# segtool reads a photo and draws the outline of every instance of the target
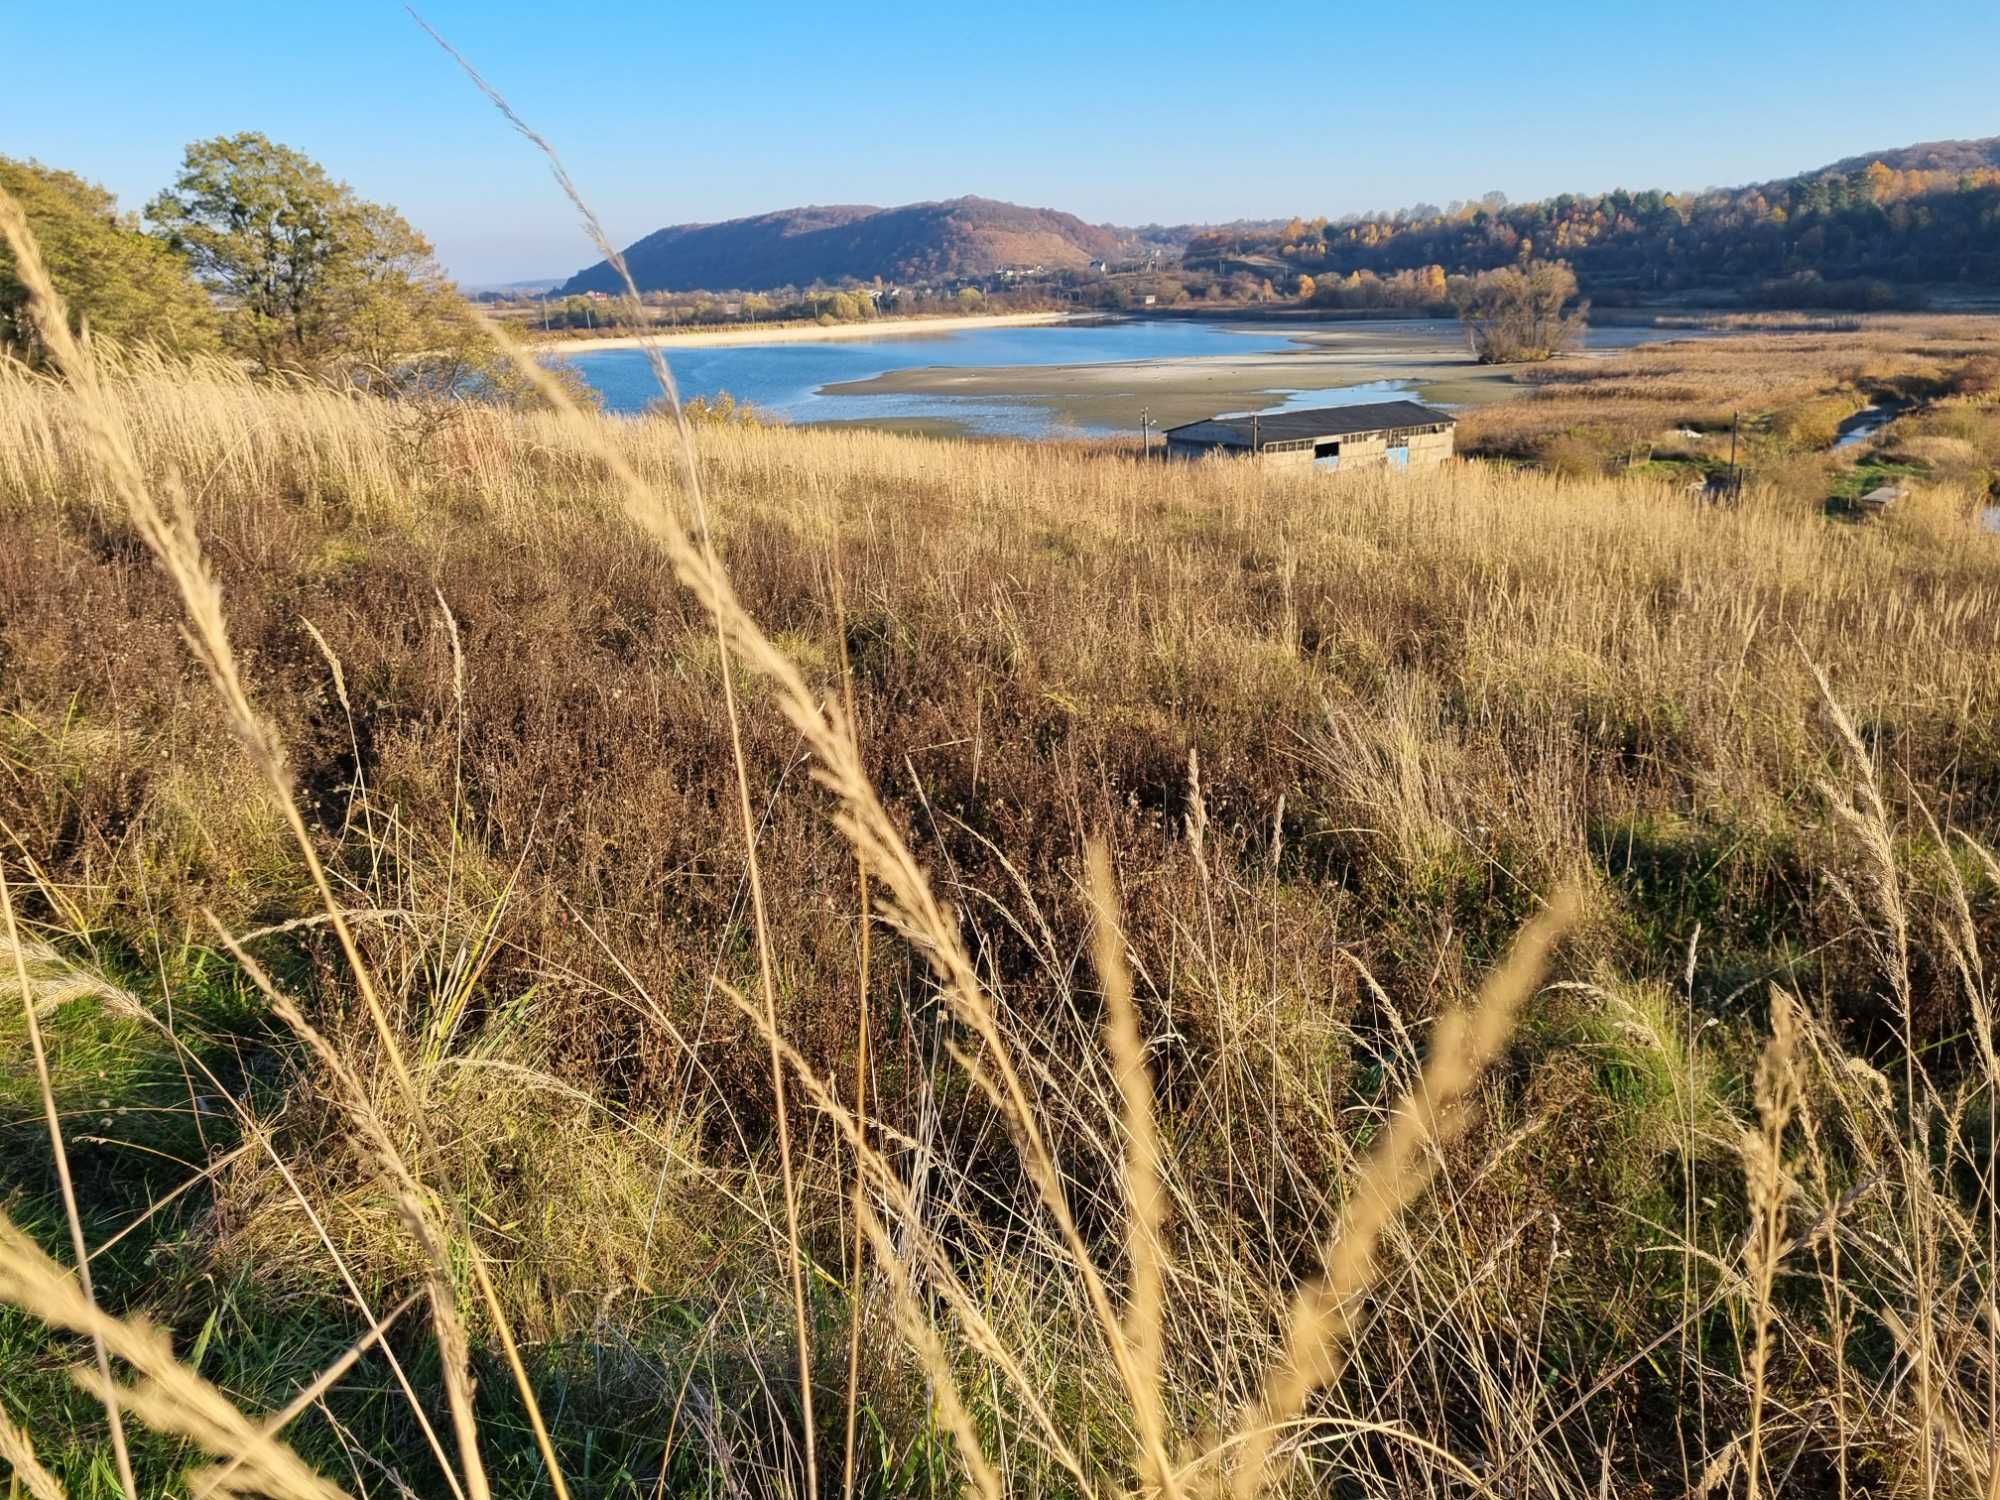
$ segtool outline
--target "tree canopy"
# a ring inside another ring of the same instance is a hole
[[[79,330],[128,344],[151,343],[175,355],[210,350],[218,344],[218,324],[211,302],[192,277],[187,262],[160,241],[142,232],[132,215],[118,213],[114,197],[103,188],[71,173],[0,155],[0,186],[20,204],[57,288],[68,305]],[[26,294],[10,251],[0,242],[0,350],[10,350],[33,364],[42,359],[41,344],[26,315]]]
[[[1248,258],[1282,254],[1297,271],[1312,273],[1320,286],[1361,272],[1385,278],[1434,266],[1455,275],[1502,268],[1530,255],[1570,262],[1585,289],[1602,303],[1694,288],[1728,288],[1776,304],[1872,305],[1916,283],[2000,284],[2000,167],[1985,165],[1897,169],[1878,161],[1748,187],[1681,194],[1652,190],[1565,195],[1514,205],[1499,194],[1438,209],[1429,204],[1398,214],[1211,229],[1193,237],[1184,254],[1187,268],[1223,271]]]
[[[1569,266],[1561,262],[1529,261],[1462,279],[1453,287],[1455,302],[1482,364],[1546,360],[1574,345],[1583,332],[1587,306],[1574,303],[1578,283]]]
[[[155,198],[146,211],[168,243],[188,256],[197,274],[225,303],[224,336],[230,346],[265,370],[348,377],[391,386],[453,378],[459,366],[491,365],[468,306],[442,271],[427,240],[394,209],[361,199],[311,158],[255,132],[194,142],[172,187]]]

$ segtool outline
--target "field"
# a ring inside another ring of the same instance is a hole
[[[0,1207],[0,1448],[31,1494],[117,1495],[117,1430],[146,1493],[718,1495],[1989,1496],[2000,1386],[1992,1017],[2000,952],[2000,539],[1975,530],[1993,418],[1975,366],[1988,339],[1898,326],[1788,362],[1788,335],[1633,353],[1591,405],[1634,429],[1722,422],[1747,350],[1764,434],[1791,408],[1906,378],[1934,403],[1884,444],[1928,479],[1886,518],[1850,526],[1777,474],[1730,508],[1701,504],[1668,466],[1565,465],[1567,375],[1467,425],[1477,446],[1546,462],[1289,480],[1240,463],[1166,467],[1108,451],[704,423],[683,442],[672,421],[456,408],[447,416],[132,357],[80,386],[0,368],[0,870],[6,875]],[[108,1422],[97,1358],[132,1374]]]

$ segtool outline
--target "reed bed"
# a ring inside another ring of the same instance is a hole
[[[1562,360],[1523,371],[1526,395],[1468,410],[1460,426],[1460,446],[1477,453],[1601,470],[1617,459],[1657,455],[1712,464],[1725,459],[1735,436],[1738,460],[1763,462],[1826,449],[1842,420],[1874,402],[1929,399],[1988,384],[2000,346],[2000,329],[1987,317],[1897,314],[1769,331],[1741,319],[1721,337],[1644,345],[1616,355]]]

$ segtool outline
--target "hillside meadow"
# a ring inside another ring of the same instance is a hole
[[[2000,959],[2000,539],[1973,529],[1980,485],[1947,476],[1872,525],[1841,524],[1779,486],[1712,508],[1667,481],[1457,463],[1435,473],[1289,477],[1226,461],[1170,467],[1080,448],[697,424],[542,413],[408,407],[106,352],[102,383],[0,369],[0,868],[6,879],[0,1138],[0,1449],[27,1494],[118,1495],[121,1442],[143,1494],[714,1495],[1979,1496],[1996,1482],[1994,967]],[[1937,410],[1987,420],[1975,391]]]

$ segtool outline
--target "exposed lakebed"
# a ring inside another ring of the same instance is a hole
[[[1237,323],[1162,318],[1019,327],[900,332],[833,341],[676,348],[670,338],[663,345],[683,397],[714,397],[725,392],[781,420],[803,423],[843,423],[995,436],[1088,437],[1136,431],[1144,409],[1158,427],[1216,414],[1407,397],[1453,406],[1504,398],[1520,389],[1508,371],[1475,364],[1457,324],[1439,320]],[[639,412],[659,394],[643,350],[623,348],[567,356],[613,412]],[[1591,328],[1584,351],[1599,353],[1690,334],[1686,329]]]

